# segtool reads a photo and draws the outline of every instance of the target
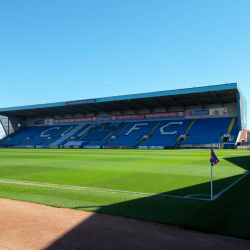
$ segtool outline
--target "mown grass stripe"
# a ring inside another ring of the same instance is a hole
[[[241,177],[230,185],[224,189],[216,195],[213,197],[213,200],[217,199],[219,197],[228,190],[236,184],[250,173],[250,171],[249,171],[246,173]]]
[[[195,198],[190,196],[180,196],[161,194],[146,193],[140,192],[126,191],[122,190],[106,189],[100,188],[86,187],[78,186],[64,185],[56,184],[44,183],[36,182],[24,181],[8,179],[0,179],[0,182],[8,182],[15,183],[20,185],[25,184],[39,185],[48,186],[48,187],[52,186],[60,188],[60,187],[64,188],[68,188],[70,189],[72,188],[89,190],[94,191],[92,190],[99,191],[103,191],[110,192],[114,193],[114,192],[118,193],[135,194],[145,196],[149,196],[170,197],[174,198],[191,199],[207,201],[210,201],[210,199]]]

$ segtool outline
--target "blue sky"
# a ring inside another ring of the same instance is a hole
[[[238,82],[246,98],[250,103],[250,92],[249,88],[250,72],[249,68],[250,62],[250,1],[210,0],[195,1],[177,0],[168,1],[128,0],[105,0],[72,1],[56,0],[52,1],[40,0],[6,1],[0,0],[0,78],[1,94],[0,108],[50,102],[73,100],[132,93],[148,92],[160,90],[184,88],[220,84],[227,82]],[[248,118],[250,110],[248,106]]]

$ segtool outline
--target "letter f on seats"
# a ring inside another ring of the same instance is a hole
[[[140,124],[136,124],[124,135],[127,136],[133,131],[139,130],[142,129],[138,126],[146,126],[149,124],[147,123],[138,123]]]

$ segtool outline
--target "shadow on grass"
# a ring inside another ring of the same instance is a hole
[[[96,212],[107,214],[158,222],[170,225],[177,225],[186,228],[194,229],[206,232],[216,233],[243,238],[250,239],[250,218],[249,214],[250,200],[250,176],[248,175],[216,200],[211,202],[207,201],[184,199],[170,197],[154,196],[133,199],[128,201],[100,207]],[[62,249],[155,249],[156,244],[163,246],[157,249],[183,249],[179,245],[179,237],[170,239],[167,234],[163,233],[161,237],[154,235],[154,231],[148,229],[149,225],[145,223],[141,226],[137,226],[132,223],[128,222],[128,226],[123,227],[123,223],[127,223],[124,218],[108,216],[101,224],[100,222],[103,218],[101,214],[96,214],[80,224],[48,247],[47,250]],[[189,193],[190,194],[202,193],[209,190],[210,182],[201,184],[177,190],[174,191],[180,195]],[[224,159],[248,171],[250,170],[250,156],[244,156],[240,157],[232,157]],[[214,181],[214,187],[220,191],[222,187],[229,185],[243,175],[234,176]],[[210,245],[205,246],[203,241],[203,248],[196,241],[197,247],[187,240],[187,248],[206,249],[217,248]],[[96,206],[85,206],[83,201],[83,206],[73,207],[77,209],[90,210]],[[172,195],[173,192],[166,192],[161,195]],[[131,235],[136,234],[136,239]],[[110,231],[116,231],[115,235]],[[228,249],[237,249],[228,247]]]
[[[228,157],[223,159],[231,163],[248,171],[250,171],[250,156],[242,156],[238,157]],[[250,155],[250,150],[249,153]]]

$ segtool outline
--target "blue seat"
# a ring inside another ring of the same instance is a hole
[[[53,137],[53,136],[61,131],[66,128],[66,125],[61,125],[59,126],[51,126],[45,127],[47,128],[38,133],[29,140],[22,143],[19,145],[29,145],[34,146],[39,145],[49,137]]]
[[[119,134],[117,139],[115,141],[111,141],[105,146],[132,146],[134,147],[140,143],[139,139],[144,135],[147,135],[154,127],[157,123],[157,121],[140,121],[136,122],[132,122]],[[125,127],[128,123],[127,123],[123,126]],[[136,126],[137,124],[137,127],[133,127]],[[136,128],[133,130],[131,129]]]
[[[144,141],[139,145],[142,146],[162,146],[173,147],[179,142],[175,140],[177,139],[176,138],[181,135],[184,134],[191,122],[191,120],[168,120],[166,121],[161,121],[154,131],[150,134],[150,138],[148,141]],[[162,134],[161,129],[162,127],[163,131],[163,132],[167,132],[171,133],[172,132],[176,132],[173,134]],[[165,126],[169,124],[171,124],[172,125],[167,126]],[[174,123],[181,123],[179,124],[173,124]]]
[[[47,127],[45,126],[40,126],[36,127],[30,127],[22,132],[16,135],[12,140],[3,143],[0,145],[13,146],[18,145],[22,143],[22,142],[28,138],[30,138],[34,136],[38,133],[42,131]]]
[[[204,119],[196,119],[193,125],[189,131],[187,135],[189,137],[187,141],[182,141],[181,144],[207,144],[222,143],[222,136],[227,133],[232,118],[208,118]],[[233,132],[236,133],[236,131]]]
[[[64,130],[59,133],[52,139],[41,144],[43,146],[60,146],[66,143],[69,138],[74,137],[89,126],[89,124],[80,124],[78,125],[73,125],[68,127]]]

